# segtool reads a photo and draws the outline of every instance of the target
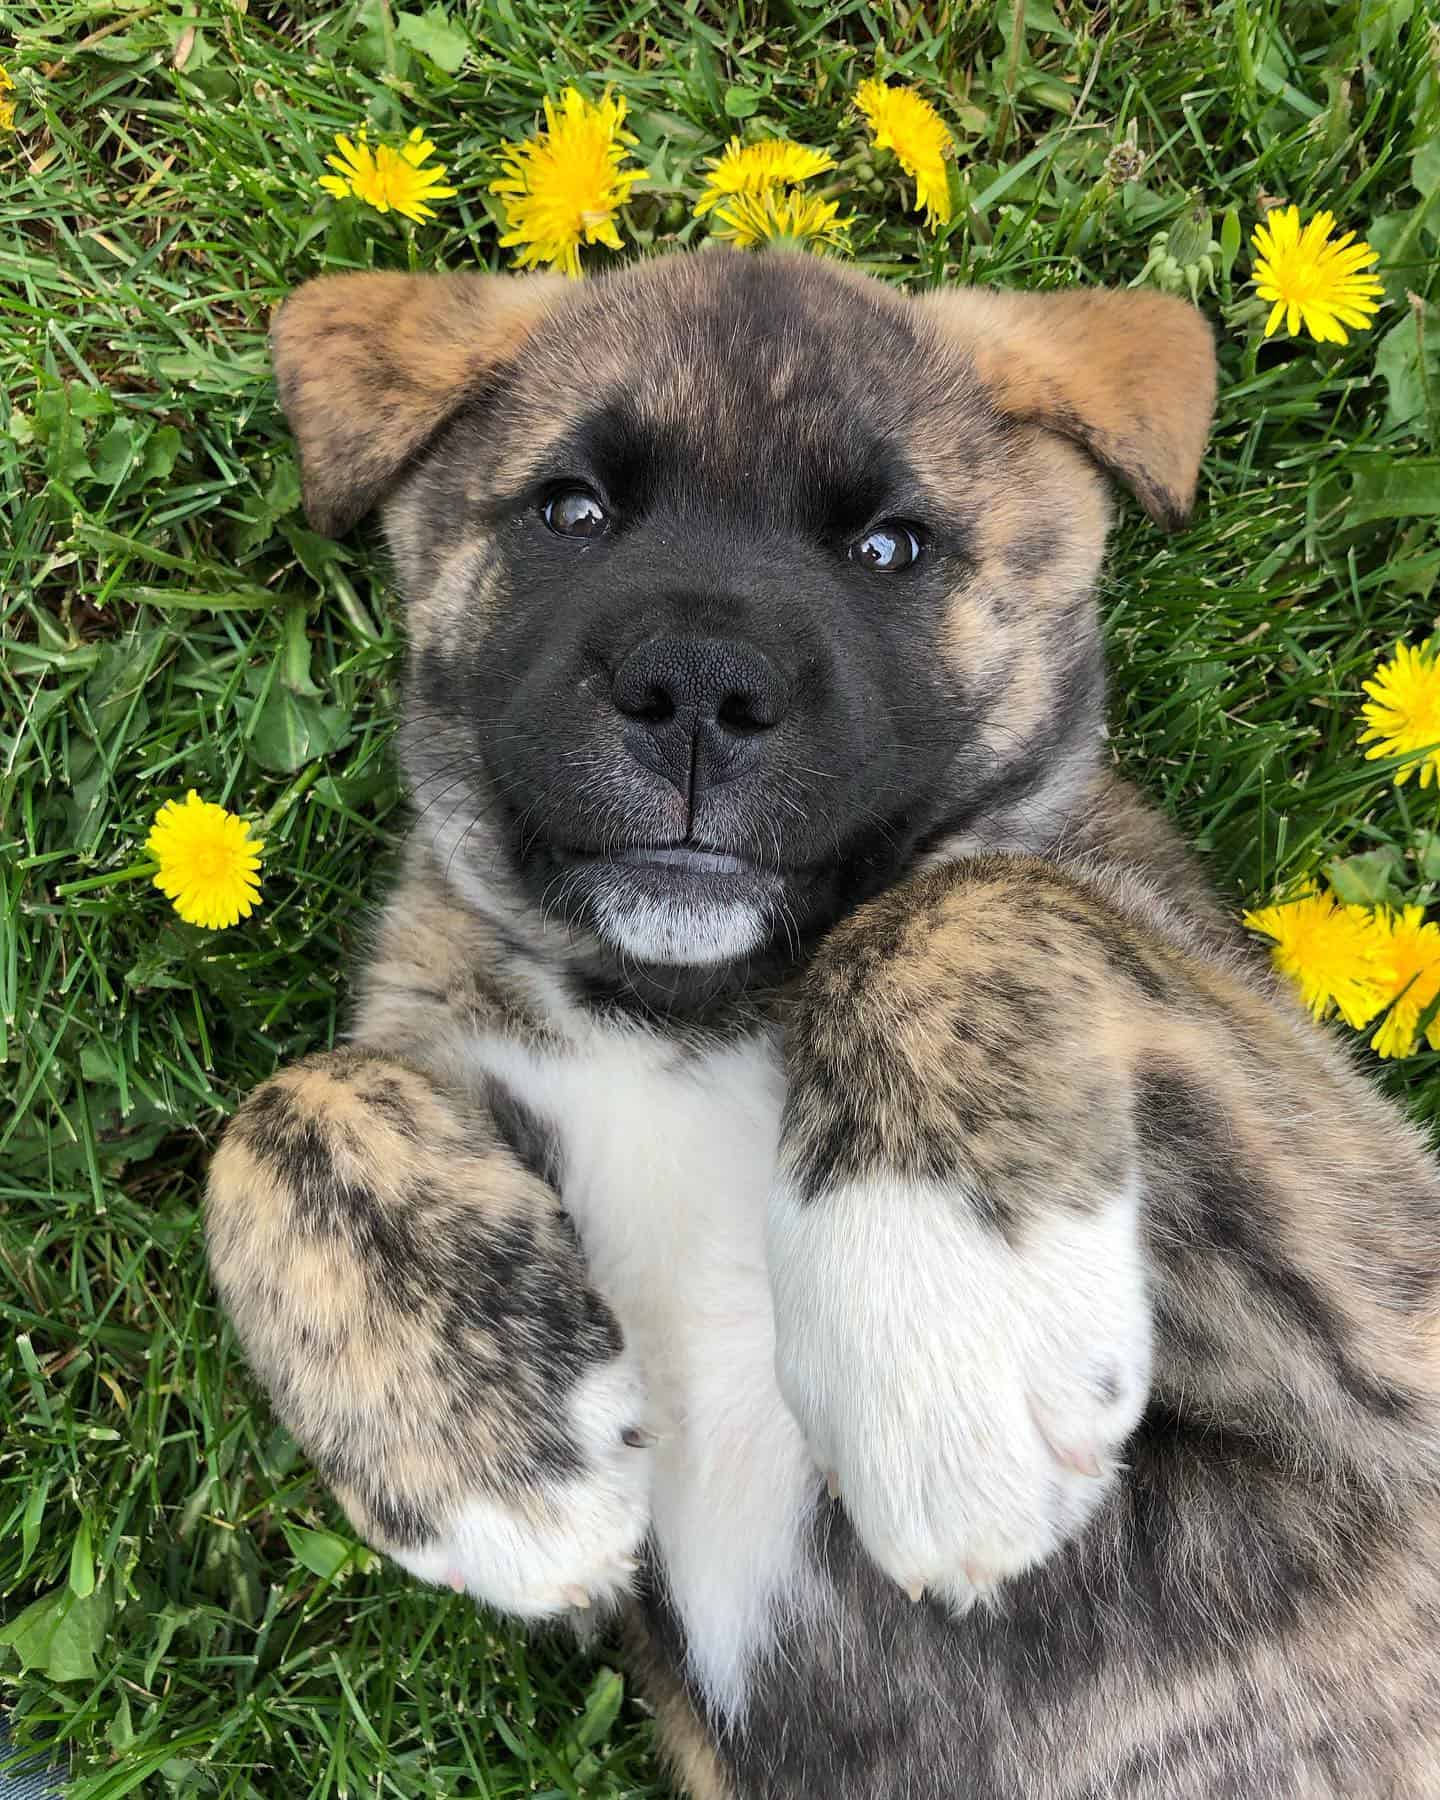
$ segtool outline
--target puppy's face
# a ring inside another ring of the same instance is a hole
[[[422,820],[449,871],[480,903],[547,914],[622,965],[702,969],[802,948],[817,932],[943,841],[1053,831],[1084,787],[1099,733],[1103,687],[1091,593],[1108,513],[1097,459],[1126,477],[1160,517],[1186,506],[1209,408],[1209,341],[1191,313],[1150,296],[1009,297],[961,292],[920,302],[813,258],[712,254],[653,262],[587,284],[363,277],[313,284],[283,311],[275,334],[282,393],[299,434],[311,512],[332,529],[378,496],[411,611],[412,691],[403,750]],[[1147,395],[1148,359],[1124,338],[1146,325],[1179,390]],[[370,331],[355,337],[361,283],[369,283]],[[396,302],[375,325],[377,281]],[[1082,339],[1056,358],[1056,332]]]

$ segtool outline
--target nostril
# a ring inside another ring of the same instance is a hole
[[[674,718],[677,710],[674,696],[667,687],[657,680],[627,682],[617,681],[612,688],[615,705],[625,716],[635,721],[649,725],[664,725]]]
[[[717,722],[726,729],[737,734],[750,734],[771,728],[774,721],[764,715],[764,710],[756,695],[746,692],[732,691],[722,699],[716,711]]]
[[[646,724],[661,724],[669,722],[675,715],[676,709],[672,696],[663,688],[653,684],[646,689],[641,705],[632,711],[632,716]]]

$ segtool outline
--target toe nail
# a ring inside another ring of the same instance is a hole
[[[623,1443],[632,1448],[646,1448],[658,1442],[657,1434],[647,1428],[636,1426],[624,1428],[621,1434]]]
[[[617,1565],[624,1574],[634,1574],[639,1568],[639,1559],[633,1556],[623,1556],[618,1559]]]
[[[454,1592],[459,1593],[464,1590],[464,1580],[462,1572],[456,1569],[450,1569],[445,1576],[446,1583]]]
[[[1056,1452],[1058,1460],[1064,1465],[1089,1478],[1098,1478],[1104,1474],[1103,1465],[1093,1451],[1080,1451],[1072,1449],[1063,1449]]]
[[[905,1591],[912,1602],[917,1603],[921,1602],[924,1596],[924,1582],[916,1581],[905,1585]]]
[[[591,1604],[590,1595],[586,1589],[577,1585],[565,1586],[561,1591],[562,1597],[569,1606],[577,1610],[587,1610]]]
[[[839,1497],[840,1489],[838,1474],[832,1470],[828,1470],[825,1477],[827,1493],[831,1499]]]

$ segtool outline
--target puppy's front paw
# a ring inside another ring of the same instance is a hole
[[[505,1494],[471,1493],[449,1513],[437,1534],[412,1547],[390,1550],[396,1561],[421,1579],[468,1593],[489,1606],[520,1617],[538,1619],[613,1605],[630,1589],[648,1522],[652,1465],[651,1434],[636,1422],[643,1417],[644,1386],[626,1356],[584,1375],[570,1395],[570,1424],[577,1466]]]
[[[844,1188],[807,1201],[782,1191],[772,1205],[770,1248],[780,1385],[870,1555],[914,1599],[924,1590],[962,1611],[984,1590],[1047,1557],[1085,1526],[1115,1479],[1117,1453],[1141,1416],[1148,1388],[1151,1334],[1135,1199],[1114,1196],[1091,1210],[1053,1209],[1035,1217],[1015,1244],[942,1188],[897,1181]]]

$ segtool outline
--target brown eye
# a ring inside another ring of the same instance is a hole
[[[897,521],[886,521],[875,527],[850,547],[849,557],[864,567],[881,572],[893,572],[908,567],[918,559],[922,547],[919,538],[911,528]]]
[[[594,494],[585,488],[576,486],[559,490],[548,499],[542,509],[542,517],[549,529],[560,535],[582,538],[595,538],[604,533],[608,523],[606,511]]]

